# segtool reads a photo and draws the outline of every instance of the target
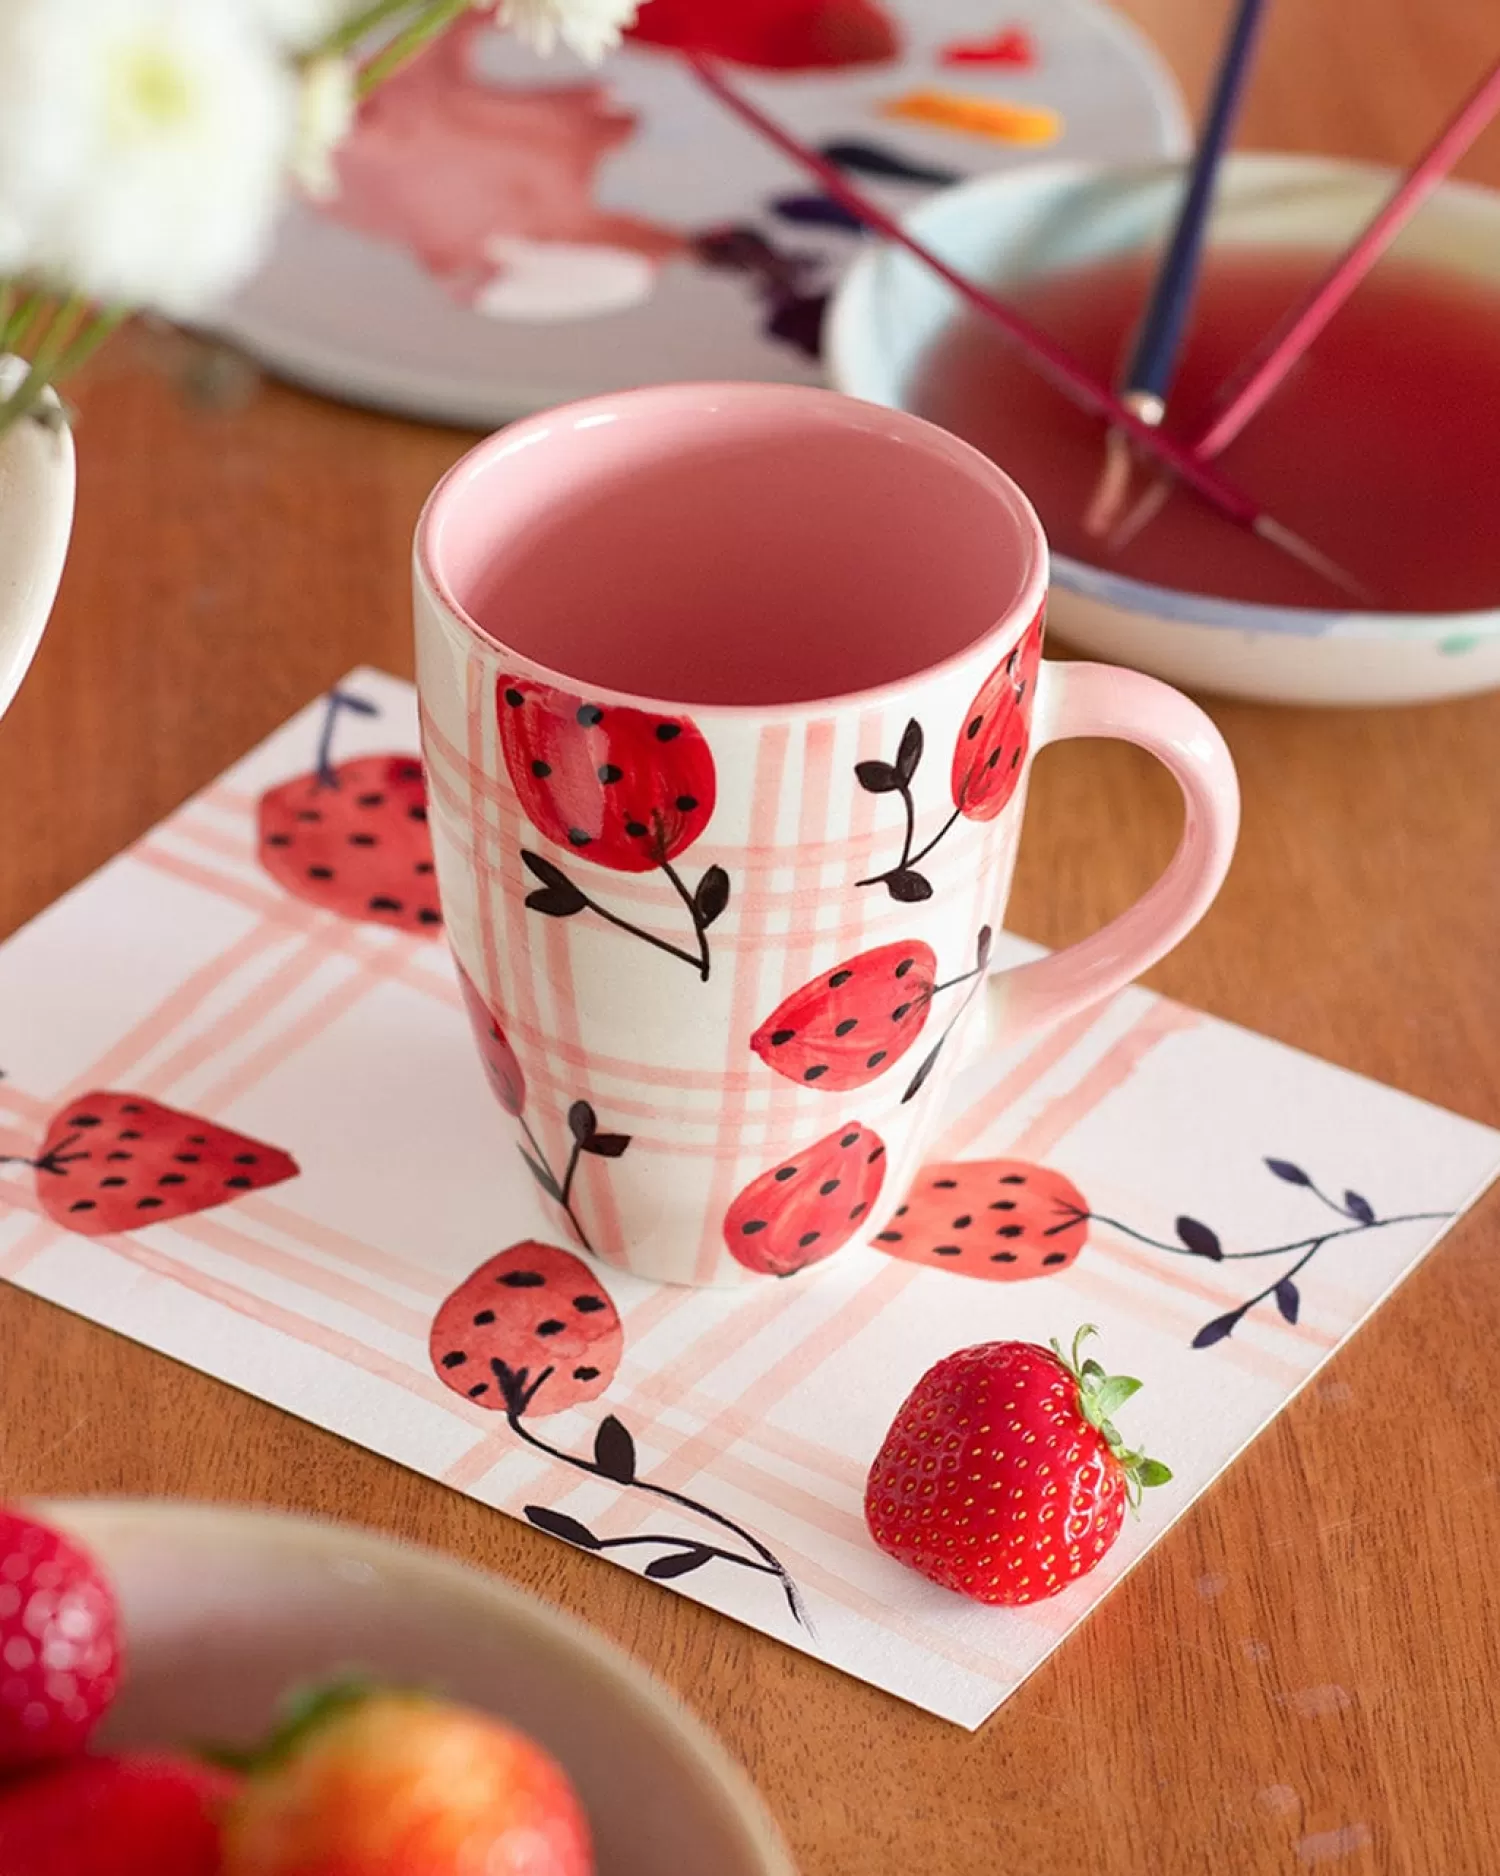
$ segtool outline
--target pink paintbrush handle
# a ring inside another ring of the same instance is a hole
[[[1500,65],[1498,61],[1349,249],[1223,385],[1215,398],[1215,414],[1190,445],[1201,458],[1211,459],[1227,448],[1268,400],[1293,365],[1307,351],[1423,203],[1442,182],[1465,151],[1500,108]]]

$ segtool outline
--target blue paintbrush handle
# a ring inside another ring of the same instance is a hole
[[[1173,377],[1195,291],[1218,170],[1233,128],[1267,0],[1240,0],[1206,119],[1194,154],[1186,192],[1171,239],[1140,326],[1124,382],[1127,392],[1165,400]]]

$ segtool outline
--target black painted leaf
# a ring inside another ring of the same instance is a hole
[[[631,1485],[635,1479],[636,1453],[633,1438],[621,1421],[613,1415],[609,1415],[600,1423],[595,1440],[595,1464],[600,1474],[622,1485]]]
[[[701,878],[695,891],[693,900],[695,916],[700,929],[707,929],[721,916],[729,903],[731,887],[728,873],[721,867],[716,865],[709,868]]]
[[[1275,1299],[1280,1312],[1287,1322],[1294,1324],[1298,1321],[1300,1302],[1300,1295],[1296,1284],[1289,1278],[1280,1281],[1276,1286]]]
[[[1266,1158],[1265,1163],[1269,1171],[1279,1179],[1291,1184],[1302,1186],[1310,1186],[1312,1181],[1305,1171],[1294,1163],[1276,1158]]]
[[[566,1514],[543,1507],[525,1506],[524,1515],[537,1528],[577,1547],[597,1552],[603,1548],[598,1538],[583,1524]]]
[[[523,1148],[519,1148],[523,1160],[534,1178],[551,1199],[561,1201],[561,1189],[551,1172]]]
[[[930,1075],[938,1060],[943,1044],[939,1042],[922,1063],[902,1097],[902,1104],[909,1102],[916,1096]]]
[[[1175,1229],[1180,1240],[1193,1254],[1214,1260],[1222,1260],[1224,1253],[1218,1234],[1205,1224],[1187,1215],[1176,1218]]]
[[[963,180],[961,172],[918,163],[874,141],[850,140],[829,141],[821,147],[821,154],[840,168],[885,179],[941,186]]]
[[[631,1145],[631,1136],[615,1133],[595,1133],[586,1141],[582,1143],[584,1151],[595,1156],[613,1159],[621,1157]]]
[[[647,1577],[660,1581],[680,1577],[712,1561],[713,1552],[696,1547],[657,1558],[646,1566],[644,1573]]]
[[[856,776],[862,788],[869,792],[877,794],[897,791],[901,785],[901,777],[892,765],[882,760],[866,760],[856,764]]]
[[[901,779],[909,784],[915,774],[921,760],[924,747],[924,734],[917,719],[911,719],[904,730],[894,767]]]
[[[859,232],[864,225],[853,213],[829,196],[818,194],[791,194],[776,198],[771,205],[777,216],[798,225],[821,226]]]
[[[581,1146],[586,1144],[599,1129],[596,1112],[587,1101],[581,1099],[574,1102],[568,1110],[568,1125],[574,1140]]]
[[[1192,1346],[1197,1349],[1206,1348],[1228,1337],[1233,1331],[1241,1319],[1242,1311],[1237,1309],[1213,1320],[1200,1329],[1193,1339]]]
[[[1374,1209],[1366,1198],[1352,1190],[1346,1190],[1344,1196],[1344,1204],[1347,1212],[1362,1223],[1369,1225],[1374,1223],[1376,1215]]]
[[[587,901],[577,889],[570,886],[539,889],[527,895],[525,902],[527,908],[555,918],[565,918],[573,916],[587,908]]]
[[[885,876],[885,883],[891,898],[903,903],[918,903],[931,898],[933,889],[930,883],[924,876],[912,869],[906,868],[897,870]]]
[[[976,945],[976,955],[977,965],[980,970],[987,968],[991,954],[993,933],[990,926],[986,925],[980,928]]]

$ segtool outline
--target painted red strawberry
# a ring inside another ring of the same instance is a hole
[[[921,940],[905,940],[863,953],[818,976],[786,999],[754,1032],[750,1046],[771,1069],[791,1080],[827,1091],[846,1091],[865,1086],[885,1072],[909,1050],[925,1026],[936,985],[937,963],[933,950]]]
[[[431,1360],[440,1378],[454,1391],[497,1411],[546,1416],[595,1398],[610,1387],[623,1351],[623,1331],[615,1306],[589,1266],[565,1250],[528,1240],[509,1248],[481,1266],[442,1303],[434,1319],[430,1341]]]
[[[666,866],[701,836],[714,812],[717,780],[710,750],[700,731],[687,718],[659,716],[624,706],[600,705],[523,677],[500,677],[496,690],[501,746],[511,780],[526,817],[544,837],[605,869],[636,874]]]
[[[1082,1342],[1096,1331],[1087,1326],[1076,1336],[1070,1361],[1054,1341],[1052,1351],[1019,1340],[978,1345],[946,1357],[925,1374],[902,1405],[869,1472],[865,1502],[866,1522],[880,1549],[946,1588],[990,1604],[1020,1605],[1051,1596],[1098,1565],[1118,1536],[1126,1505],[1172,1477],[1166,1465],[1125,1447],[1110,1417],[1141,1385],[1131,1377],[1108,1377],[1097,1361],[1080,1359]]]
[[[755,1179],[742,1190],[727,1212],[723,1228],[725,1241],[736,1260],[748,1269],[773,1276],[788,1276],[831,1255],[855,1235],[872,1210],[882,1187],[887,1163],[885,1146],[875,1132],[852,1121]]]
[[[461,965],[457,965],[461,991],[477,1039],[484,1068],[491,1087],[504,1109],[513,1116],[520,1117],[525,1106],[526,1086],[523,1071],[498,1018]]]
[[[44,1213],[71,1232],[97,1237],[167,1222],[232,1202],[246,1191],[266,1189],[298,1175],[300,1169],[288,1153],[213,1122],[131,1093],[91,1091],[70,1102],[50,1123],[41,1154],[35,1161],[37,1194]]]
[[[235,1775],[173,1754],[162,1753],[80,1757],[0,1786],[0,1868],[6,1876],[220,1876],[221,1823],[241,1784]]]
[[[334,729],[341,711],[374,714],[374,705],[345,693],[331,693],[316,768],[265,793],[258,808],[258,857],[266,869],[289,893],[342,917],[387,925],[420,935],[436,936],[441,928],[422,763],[407,753],[364,756],[333,765],[330,759]]]
[[[222,1876],[594,1876],[595,1867],[585,1812],[564,1771],[534,1740],[498,1719],[422,1692],[388,1692],[329,1698],[294,1720],[251,1775],[225,1826]]]
[[[1019,783],[1029,744],[1029,733],[1041,656],[1044,614],[1040,611],[1019,643],[989,677],[970,706],[954,752],[951,785],[954,807],[968,820],[993,821],[1012,798]]]
[[[1014,26],[1001,29],[989,38],[954,42],[943,48],[940,62],[947,67],[980,65],[1000,66],[1018,70],[1032,70],[1039,63],[1035,39],[1023,28]]]
[[[987,1280],[1012,1281],[1058,1273],[1072,1264],[1087,1241],[1089,1205],[1077,1188],[1060,1173],[1021,1160],[935,1162],[925,1167],[887,1228],[875,1236],[874,1243],[895,1257]]]
[[[660,46],[708,54],[760,69],[805,70],[884,62],[896,56],[901,46],[895,22],[874,0],[733,0],[650,0],[632,33],[633,39]]]
[[[0,1774],[80,1752],[109,1707],[119,1684],[121,1655],[118,1613],[113,1589],[98,1562],[74,1539],[13,1509],[0,1506]],[[13,1876],[12,1865],[0,1855],[0,1870]]]

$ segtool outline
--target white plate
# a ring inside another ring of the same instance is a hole
[[[279,1697],[289,1686],[353,1667],[394,1682],[439,1690],[524,1727],[561,1761],[579,1791],[594,1830],[599,1876],[707,1876],[795,1876],[784,1848],[743,1774],[665,1690],[592,1632],[493,1578],[350,1527],[237,1509],[142,1501],[74,1501],[38,1506],[37,1513],[74,1533],[102,1560],[120,1595],[128,1653],[126,1681],[102,1743],[117,1745],[251,1744],[264,1735]]]
[[[679,257],[657,265],[626,249],[590,240],[498,246],[495,278],[462,289],[491,310],[485,315],[424,269],[404,244],[352,231],[321,211],[294,209],[266,268],[215,323],[274,370],[336,396],[402,413],[486,428],[548,404],[652,382],[715,379],[820,382],[817,360],[764,332],[765,298],[752,277]],[[737,70],[737,83],[814,145],[842,139],[876,144],[914,166],[960,178],[1055,154],[1113,163],[1181,153],[1186,137],[1184,114],[1170,74],[1134,28],[1092,0],[887,0],[906,45],[900,62],[820,74],[770,75]],[[773,207],[782,196],[815,193],[799,172],[726,113],[671,53],[628,45],[603,70],[609,103],[637,115],[635,133],[601,163],[594,200],[603,211],[646,219],[675,239],[731,224],[755,232],[782,254],[808,257],[799,290],[815,298],[834,284],[860,243],[856,234],[790,221]],[[883,102],[930,87],[1056,110],[1064,126],[1058,141],[1032,150],[880,116]],[[542,62],[511,37],[489,36],[475,59],[486,80],[548,91],[591,83],[599,76],[561,56]],[[1029,30],[1040,53],[1035,70],[941,64],[942,48],[1013,25]],[[904,213],[929,192],[920,182],[883,183],[859,178],[887,207]],[[451,198],[410,211],[417,222],[452,213]],[[607,310],[558,316],[587,303]]]

